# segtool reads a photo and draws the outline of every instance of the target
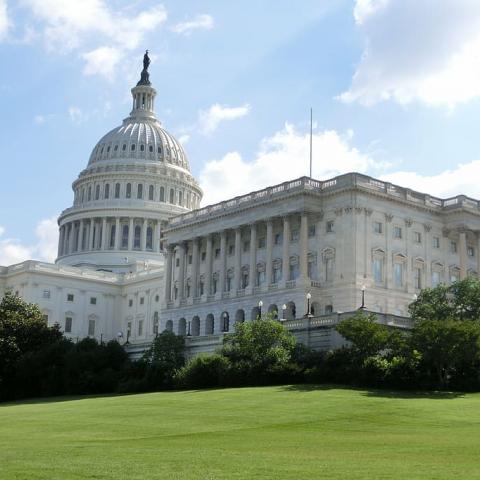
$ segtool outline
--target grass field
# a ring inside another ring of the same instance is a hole
[[[476,479],[480,479],[480,394],[464,395],[397,395],[384,392],[299,386],[180,392],[22,402],[0,406],[0,480],[19,479],[256,479]]]

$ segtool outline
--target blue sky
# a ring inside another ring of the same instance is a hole
[[[0,131],[2,165],[0,199],[0,266],[30,258],[53,260],[56,250],[56,216],[72,202],[71,183],[86,165],[92,148],[104,133],[121,123],[130,111],[130,88],[138,81],[144,49],[151,50],[151,79],[157,90],[156,113],[166,128],[184,142],[193,172],[204,189],[207,204],[308,173],[309,107],[314,109],[314,177],[325,178],[354,169],[442,197],[464,192],[480,199],[480,160],[478,126],[480,111],[480,2],[473,0],[332,0],[201,1],[39,0],[0,0],[0,90],[3,114]]]

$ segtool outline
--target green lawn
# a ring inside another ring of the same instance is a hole
[[[0,479],[62,479],[286,479],[436,479],[480,479],[480,394],[463,395],[398,395],[373,391],[301,386],[196,391],[90,398],[58,399],[0,405]]]

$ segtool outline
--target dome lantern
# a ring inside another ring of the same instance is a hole
[[[150,84],[148,68],[150,64],[150,61],[147,50],[144,56],[143,63],[143,68],[140,79],[136,86],[131,89],[133,100],[132,110],[130,114],[131,117],[141,118],[143,117],[155,119],[154,104],[154,100],[156,95],[156,91]]]

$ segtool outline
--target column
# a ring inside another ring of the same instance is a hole
[[[83,245],[83,238],[85,226],[84,219],[81,219],[80,222],[79,236],[78,245],[78,251],[82,251],[84,250]]]
[[[178,297],[181,301],[184,297],[185,285],[185,245],[182,243],[177,246],[177,252],[179,260],[178,279],[178,283],[179,287],[178,292]]]
[[[220,286],[219,290],[222,295],[225,290],[226,266],[226,247],[227,231],[223,230],[220,235],[220,275],[219,282]]]
[[[273,223],[272,219],[268,219],[266,223],[266,282],[267,290],[272,281],[272,260],[273,238]]]
[[[166,252],[166,259],[165,282],[165,301],[168,302],[171,300],[172,280],[172,269],[173,251],[171,246],[168,246]]]
[[[299,243],[300,249],[299,256],[300,266],[299,264],[300,282],[306,282],[308,278],[308,217],[306,212],[302,212],[300,222],[300,234]]]
[[[156,252],[160,252],[160,238],[161,234],[160,225],[160,220],[157,220],[155,226],[153,250]]]
[[[133,250],[134,229],[134,219],[132,218],[130,218],[129,222],[128,249],[129,251]]]
[[[392,255],[394,253],[390,251],[391,232],[390,225],[394,216],[390,214],[385,214],[385,228],[384,232],[385,238],[385,286],[388,290],[392,284],[393,277],[392,276],[393,259]],[[387,306],[388,304],[388,297],[387,299]]]
[[[74,242],[75,224],[74,222],[70,222],[69,227],[70,232],[68,246],[68,253],[73,253],[74,249]]]
[[[460,274],[460,280],[466,278],[467,274],[467,250],[466,229],[462,227],[459,231],[459,252]]]
[[[90,219],[89,230],[89,236],[87,250],[93,250],[93,243],[94,237],[93,239],[94,227],[94,219],[92,218]]]
[[[120,217],[116,217],[115,222],[115,232],[114,249],[116,250],[120,249],[120,238],[121,232]]]
[[[249,289],[252,293],[255,286],[256,275],[256,260],[257,238],[257,227],[254,223],[250,225],[250,250],[249,281]]]
[[[431,280],[432,276],[431,271],[431,257],[430,255],[432,243],[430,237],[431,225],[427,224],[424,224],[424,246],[425,270],[425,281],[424,285],[427,289],[431,287]]]
[[[241,227],[238,227],[235,231],[235,254],[234,269],[235,267],[234,276],[234,289],[236,293],[241,287],[241,253],[242,249],[241,240]]]
[[[412,219],[405,219],[405,253],[407,258],[406,265],[406,270],[405,275],[406,281],[407,293],[414,294],[414,288],[412,274],[412,266],[413,258],[411,258],[409,253],[410,237],[410,232],[409,230],[412,224]]]
[[[101,248],[102,250],[106,250],[107,248],[107,239],[108,235],[107,228],[107,219],[105,216],[102,220],[102,235],[101,240],[102,238]]]
[[[212,267],[212,236],[210,233],[206,238],[206,258],[205,281],[205,293],[207,296],[211,294]]]
[[[198,297],[198,275],[199,253],[199,238],[194,238],[192,242],[192,276],[191,281],[192,293],[192,297]]]
[[[64,231],[64,228],[65,227],[61,226],[59,228],[59,235],[58,246],[57,255],[58,257],[62,256],[63,252]]]
[[[146,245],[147,233],[148,221],[149,220],[145,219],[143,221],[141,237],[141,249],[142,251],[146,251]]]
[[[283,234],[282,257],[282,283],[284,287],[290,276],[290,257],[289,253],[290,233],[290,229],[289,216],[285,216],[283,219]]]

